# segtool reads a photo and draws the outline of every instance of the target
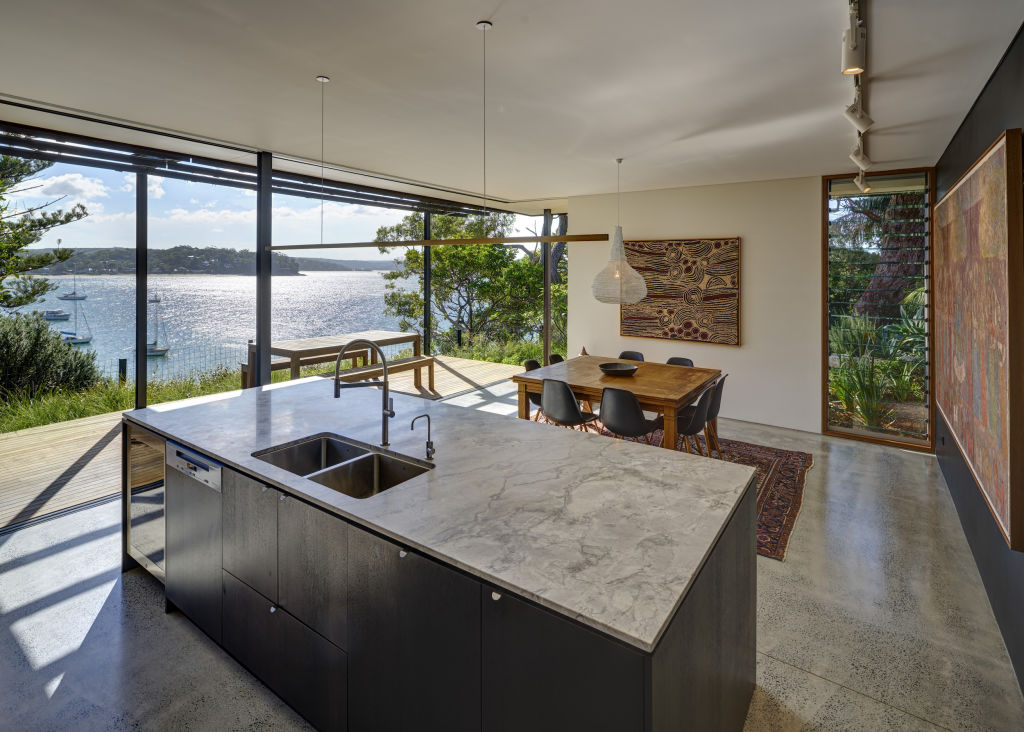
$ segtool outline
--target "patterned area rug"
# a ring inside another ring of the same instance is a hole
[[[807,471],[813,466],[813,454],[775,448],[719,438],[723,459],[755,468],[757,485],[757,550],[759,555],[784,562],[790,537],[800,510]],[[661,447],[663,435],[661,429],[652,434],[652,443]],[[701,448],[706,452],[703,435],[699,437]]]

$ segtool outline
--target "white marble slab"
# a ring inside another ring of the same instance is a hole
[[[376,444],[380,441],[380,396],[376,389],[351,389],[332,399],[330,380],[315,378],[127,412],[128,418],[415,549],[647,651],[652,650],[752,478],[754,469],[644,445],[395,394],[396,417],[391,420],[391,450],[422,459],[425,436],[423,419],[411,433],[408,423],[419,413],[432,414],[436,468],[369,499],[354,499],[251,457],[253,452],[325,431]]]

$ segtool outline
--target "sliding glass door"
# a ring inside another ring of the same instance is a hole
[[[850,176],[825,178],[824,247],[824,274],[823,373],[824,379],[823,428],[828,433],[929,449],[932,441],[932,406],[930,352],[930,214],[933,197],[929,171],[871,175],[863,191]]]

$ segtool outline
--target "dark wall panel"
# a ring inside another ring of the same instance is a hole
[[[960,452],[941,413],[936,414],[936,454],[980,573],[1020,684],[1024,689],[1024,616],[1021,611],[1024,606],[1024,553],[1014,551],[1009,548],[998,527],[966,462]]]
[[[936,165],[936,180],[937,198],[941,198],[956,181],[996,139],[1005,130],[1024,126],[1024,44],[1020,29],[1004,56]]]
[[[1010,550],[941,414],[936,414],[936,453],[1018,678],[1024,688],[1024,587],[1024,554]],[[941,197],[1005,129],[1024,127],[1024,38],[1020,30],[960,127],[935,166],[937,197]]]

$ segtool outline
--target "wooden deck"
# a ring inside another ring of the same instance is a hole
[[[120,492],[121,412],[116,412],[8,433],[0,434],[0,529]]]
[[[429,391],[425,385],[418,388],[413,384],[413,372],[398,373],[388,380],[392,391],[404,393],[431,399],[443,399],[507,379],[523,371],[523,367],[444,356],[435,356],[435,388],[433,392]]]
[[[115,412],[0,435],[0,529],[120,492],[121,413]],[[441,399],[504,380],[522,371],[521,367],[442,356],[435,360],[435,391],[414,387],[412,372],[397,374],[391,379],[392,390],[432,399]]]

